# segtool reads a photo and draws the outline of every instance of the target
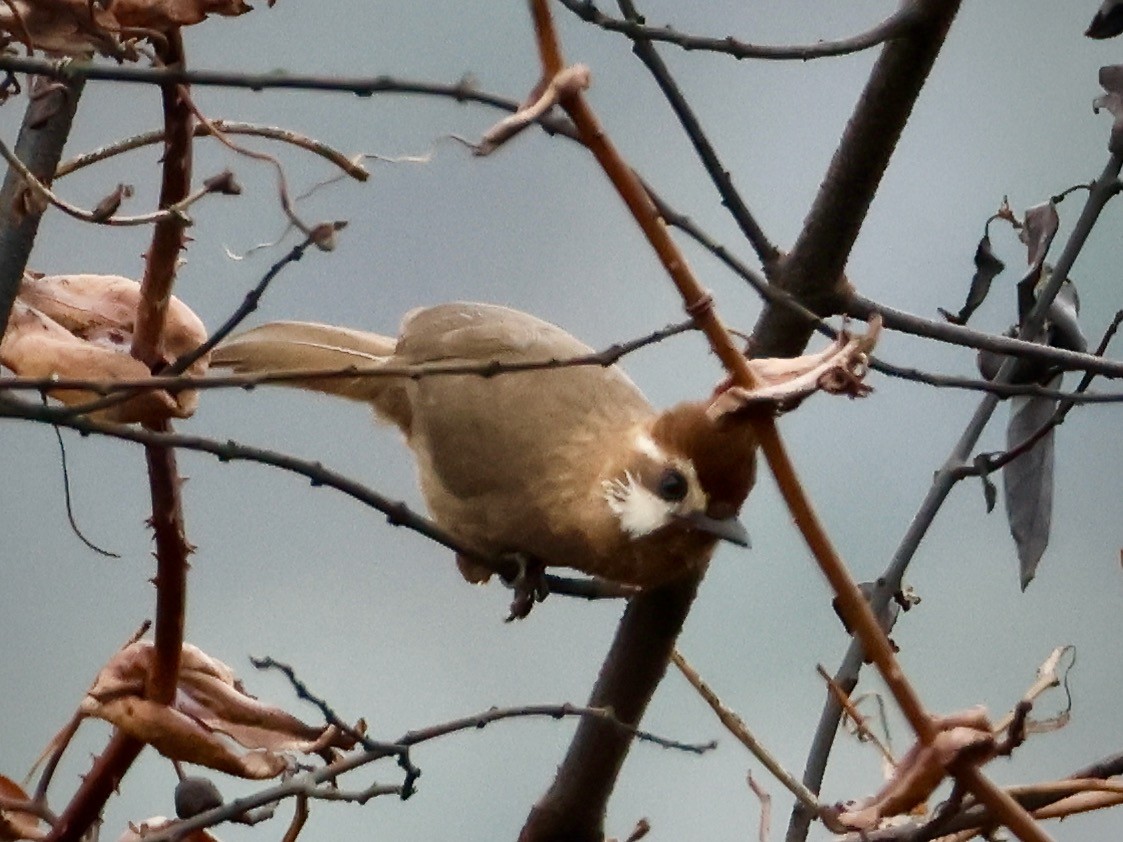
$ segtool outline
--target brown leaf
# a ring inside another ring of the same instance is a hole
[[[104,0],[98,3],[87,0],[8,0],[0,4],[0,29],[21,42],[29,40],[32,46],[42,50],[72,55],[87,55],[93,52],[100,52],[121,59],[136,60],[140,55],[129,43],[121,41],[117,35],[123,28],[138,28],[164,31],[201,22],[209,15],[235,16],[249,12],[253,8],[241,0]]]
[[[1101,108],[1107,109],[1114,117],[1108,145],[1109,151],[1117,155],[1123,154],[1123,65],[1102,66],[1099,71],[1099,82],[1106,93],[1093,100],[1093,109],[1097,114]]]
[[[108,8],[121,26],[148,28],[160,30],[196,24],[203,21],[208,15],[239,16],[253,10],[251,6],[241,0],[114,0]]]
[[[130,822],[127,829],[119,838],[118,842],[142,842],[146,836],[174,825],[175,821],[166,817],[157,815],[145,820],[138,824]],[[176,837],[181,842],[220,842],[218,838],[204,828],[195,830],[187,834]]]
[[[591,82],[590,70],[583,65],[573,65],[563,69],[552,79],[540,81],[532,92],[528,101],[517,111],[497,123],[485,133],[474,149],[476,155],[485,157],[544,115],[563,98],[573,95],[588,88]]]
[[[101,222],[111,217],[118,209],[122,201],[127,198],[131,198],[133,194],[133,186],[126,184],[118,184],[116,188],[96,205],[91,212],[95,221]]]
[[[169,707],[143,699],[155,652],[151,642],[139,641],[120,650],[100,672],[79,708],[83,714],[107,720],[122,730],[151,745],[170,759],[198,764],[244,778],[259,779],[273,777],[291,767],[285,752],[317,753],[328,747],[350,749],[355,742],[333,727],[321,728],[310,726],[281,709],[266,705],[246,693],[230,668],[188,643],[183,646],[175,700]]]
[[[752,390],[730,385],[722,387],[707,411],[715,419],[751,407],[770,404],[783,408],[789,408],[816,391],[860,397],[869,393],[872,389],[862,381],[868,370],[868,359],[880,333],[881,323],[880,316],[870,320],[866,335],[854,336],[845,331],[840,332],[837,339],[820,352],[793,358],[769,358],[748,360],[749,366],[760,385]]]
[[[930,746],[917,742],[897,764],[891,778],[877,794],[841,808],[834,817],[850,830],[862,831],[875,829],[883,819],[908,813],[925,802],[947,775],[950,764],[962,760],[981,765],[994,756],[997,746],[985,709],[978,707],[942,718],[933,718],[939,731]]]
[[[42,840],[48,835],[39,818],[32,813],[9,809],[0,810],[0,839],[4,842],[14,842],[14,840]],[[25,801],[30,802],[30,798],[21,786],[6,776],[0,775],[0,796],[12,801]]]
[[[118,276],[84,275],[35,277],[25,275],[0,347],[0,362],[21,376],[73,378],[105,383],[146,379],[152,372],[129,354],[141,288],[138,282]],[[195,390],[167,391],[149,390],[92,416],[96,418],[124,423],[190,417],[199,401]],[[169,304],[162,345],[169,361],[193,350],[206,339],[206,329],[196,315],[174,296]],[[101,396],[88,389],[53,389],[50,396],[68,404],[83,404]],[[210,357],[201,358],[184,373],[201,377],[207,369]]]

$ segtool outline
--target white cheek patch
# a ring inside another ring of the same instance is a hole
[[[670,521],[671,510],[667,503],[636,481],[635,477],[628,471],[623,478],[604,482],[605,498],[609,507],[618,518],[622,529],[634,538],[645,536],[666,525]]]
[[[635,449],[657,463],[664,463],[668,461],[668,456],[650,436],[645,432],[640,432],[635,437],[634,441]]]

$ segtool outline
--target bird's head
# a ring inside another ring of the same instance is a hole
[[[652,424],[634,430],[627,455],[603,484],[605,498],[622,531],[633,541],[664,533],[685,533],[748,545],[748,534],[736,516],[755,479],[755,442],[747,426],[724,419],[710,419],[705,404],[691,403],[678,405],[656,417]]]

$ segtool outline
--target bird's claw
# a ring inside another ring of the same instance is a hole
[[[529,615],[535,603],[543,601],[550,592],[545,576],[545,566],[538,560],[521,553],[513,553],[508,556],[517,566],[519,572],[512,578],[503,577],[504,582],[515,592],[510,605],[510,613],[505,622],[522,619]]]

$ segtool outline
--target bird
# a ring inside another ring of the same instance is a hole
[[[564,360],[593,353],[591,348],[558,326],[521,311],[493,304],[454,302],[414,310],[406,315],[396,338],[343,327],[305,322],[271,322],[227,339],[214,350],[210,366],[251,374],[376,367],[400,372],[391,376],[350,376],[288,380],[284,384],[370,404],[377,419],[397,426],[415,457],[421,492],[433,520],[473,553],[490,558],[510,556],[540,567],[566,567],[615,583],[646,589],[703,572],[720,540],[748,546],[748,534],[737,515],[755,481],[755,442],[749,425],[708,412],[709,401],[683,402],[660,413],[618,365],[565,365],[535,370],[501,371],[508,364]],[[492,570],[458,556],[460,571],[471,582],[486,582]],[[417,370],[431,365],[477,367],[473,373],[416,375]]]

